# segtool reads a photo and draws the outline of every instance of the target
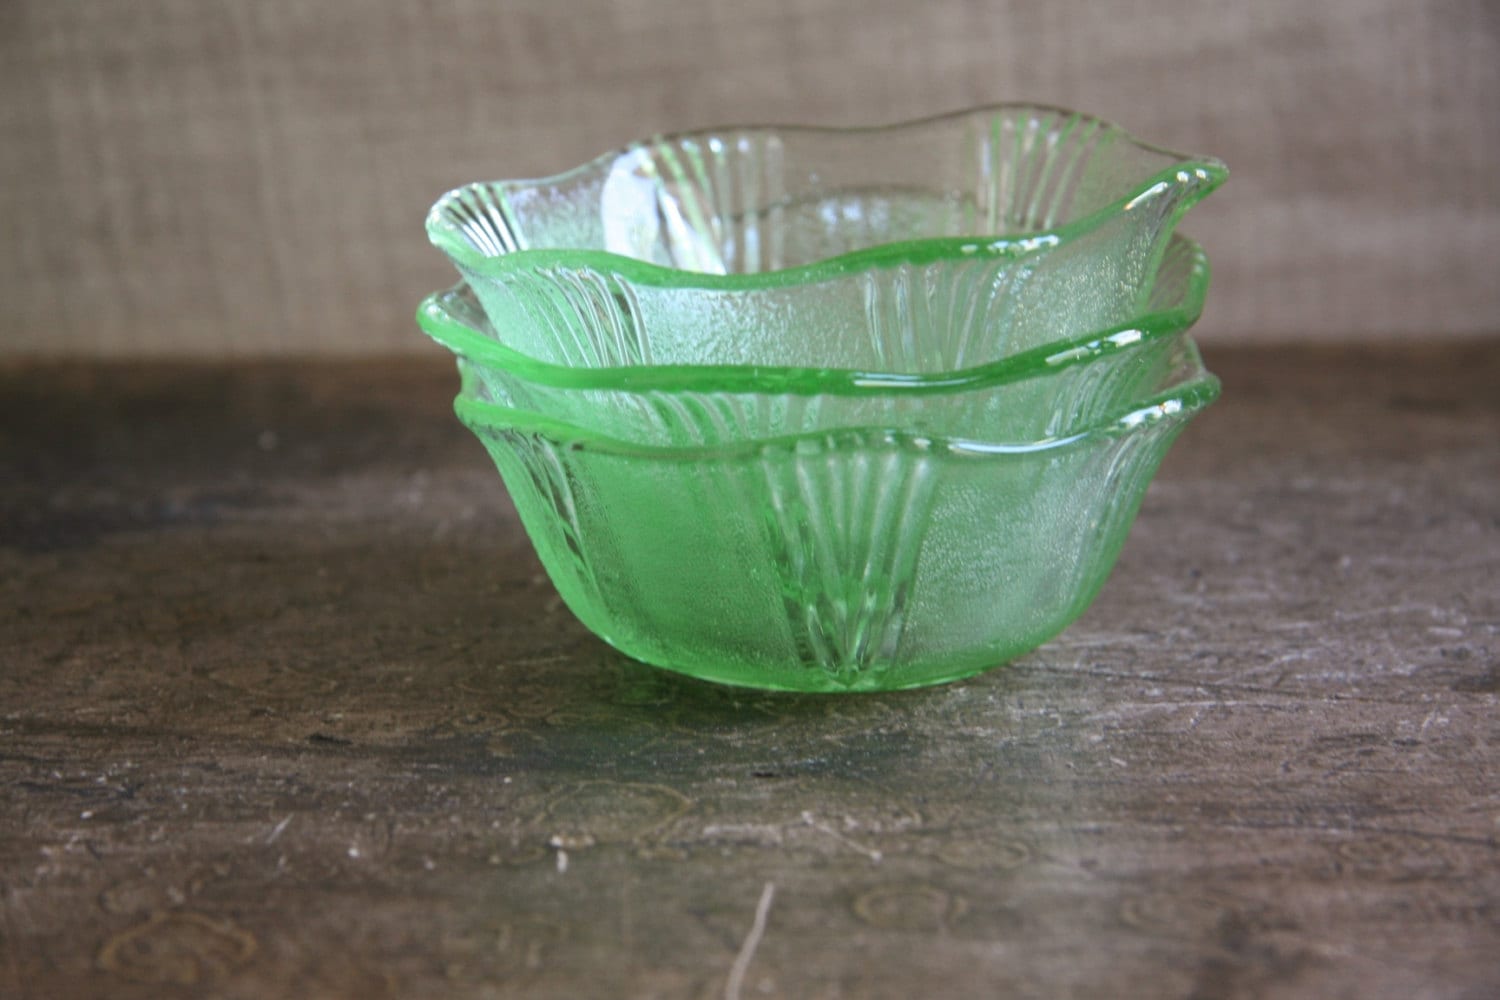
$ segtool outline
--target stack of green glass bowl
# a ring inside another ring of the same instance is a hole
[[[750,128],[713,130],[645,141],[552,179],[469,184],[444,196],[429,214],[428,233],[464,275],[462,285],[424,301],[417,317],[425,332],[457,353],[463,380],[456,411],[492,454],[552,582],[581,621],[610,644],[645,662],[722,683],[801,691],[891,690],[952,680],[998,665],[1055,635],[1086,608],[1108,575],[1154,471],[1179,430],[1219,392],[1186,332],[1202,311],[1209,266],[1199,247],[1173,232],[1180,215],[1224,180],[1223,164],[1147,146],[1103,121],[1059,109],[1006,105],[877,129]]]

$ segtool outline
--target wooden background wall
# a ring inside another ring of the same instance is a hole
[[[421,350],[410,315],[421,294],[451,281],[447,265],[424,241],[421,219],[435,195],[464,180],[550,173],[651,131],[733,122],[877,123],[993,100],[1041,100],[1099,113],[1154,141],[1225,158],[1235,175],[1186,225],[1216,261],[1216,286],[1201,330],[1207,340],[1457,336],[1500,331],[1500,9],[1494,0],[1267,0],[1216,4],[1187,0],[968,2],[964,0],[257,0],[0,0],[0,354],[197,355]]]

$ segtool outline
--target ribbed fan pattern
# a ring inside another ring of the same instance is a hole
[[[783,599],[796,648],[803,663],[824,671],[837,683],[848,683],[896,661],[936,477],[932,459],[915,448],[850,449],[836,453],[803,447],[768,450],[764,458],[767,533],[781,577]]]

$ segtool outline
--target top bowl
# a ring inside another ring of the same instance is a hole
[[[470,184],[442,196],[428,216],[428,237],[453,260],[509,346],[544,362],[581,366],[713,364],[856,369],[904,374],[930,374],[984,364],[1009,354],[1127,322],[1142,309],[1175,222],[1227,176],[1222,162],[1151,147],[1099,119],[1058,109],[1005,104],[877,129],[749,128],[686,133],[636,144],[553,178]]]

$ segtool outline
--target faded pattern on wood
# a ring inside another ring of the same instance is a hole
[[[1017,996],[1488,996],[1500,990],[1500,841],[1494,790],[1500,698],[1499,347],[1429,351],[1214,352],[1227,393],[1182,439],[1153,488],[1115,575],[1089,613],[1054,642],[975,681],[925,691],[849,698],[771,696],[706,686],[625,661],[582,630],[542,576],[485,456],[448,412],[455,378],[447,365],[0,367],[0,993],[8,997],[512,996],[811,997]]]

